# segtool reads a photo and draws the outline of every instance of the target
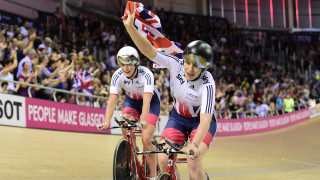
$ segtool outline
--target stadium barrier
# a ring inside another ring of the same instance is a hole
[[[31,88],[35,87],[43,89],[45,89],[49,90],[53,92],[53,99],[56,103],[57,102],[57,98],[56,95],[58,92],[68,94],[75,95],[75,100],[77,104],[79,104],[78,100],[78,96],[85,96],[91,99],[95,99],[98,103],[100,99],[104,99],[107,100],[108,98],[102,96],[90,95],[85,95],[82,93],[69,91],[55,88],[48,87],[40,85],[31,84],[18,81],[5,80],[0,78],[0,87],[2,87],[2,83],[5,82],[17,84],[23,85],[27,85],[28,87],[28,95],[31,99],[32,97],[31,92]],[[2,88],[0,88],[0,93],[2,93]]]
[[[0,125],[17,126],[21,127],[69,131],[82,132],[116,134],[121,134],[121,129],[110,130],[103,132],[97,130],[96,126],[104,121],[105,117],[105,110],[100,108],[96,108],[56,102],[7,94],[0,93]],[[218,120],[217,132],[216,136],[240,135],[267,131],[282,128],[305,120],[310,119],[310,111],[308,107],[294,112],[281,115],[263,118],[241,119],[222,119]],[[168,119],[168,115],[161,115],[154,135],[159,136],[164,128]],[[115,115],[118,116],[122,111],[115,111]],[[115,125],[115,123],[112,119],[111,126]]]

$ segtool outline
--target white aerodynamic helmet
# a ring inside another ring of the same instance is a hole
[[[117,57],[117,62],[119,66],[122,66],[126,64],[139,65],[139,59],[140,61],[139,55],[136,49],[130,46],[124,46],[126,47],[122,47],[118,52]]]

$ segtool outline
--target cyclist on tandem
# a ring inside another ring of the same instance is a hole
[[[182,62],[174,56],[162,52],[158,52],[156,48],[150,43],[148,39],[138,32],[134,25],[134,21],[136,12],[136,2],[132,12],[126,9],[127,18],[123,20],[125,28],[135,44],[141,52],[143,54],[152,61],[168,69],[170,73],[170,87],[174,101],[174,107],[166,126],[161,136],[164,136],[175,143],[180,143],[190,139],[190,143],[186,152],[193,151],[194,155],[188,155],[187,161],[190,179],[202,180],[209,179],[203,168],[202,161],[212,142],[216,132],[217,122],[214,109],[215,95],[215,83],[211,73],[207,71],[213,61],[213,50],[210,45],[200,40],[193,41],[187,45]],[[162,171],[166,170],[169,156],[163,154],[159,154],[159,164]],[[164,139],[160,139],[160,143],[164,142]],[[167,144],[164,148],[169,147]]]
[[[117,62],[120,67],[113,75],[111,81],[109,100],[106,110],[106,120],[104,124],[101,124],[99,130],[106,130],[109,126],[118,98],[119,92],[119,88],[122,87],[126,94],[125,101],[123,107],[122,114],[124,115],[121,119],[122,122],[125,118],[131,121],[137,121],[140,117],[140,126],[143,127],[142,132],[143,151],[154,151],[156,147],[150,143],[152,139],[160,113],[160,98],[158,90],[154,87],[154,77],[152,72],[145,67],[139,65],[139,55],[135,48],[129,46],[125,46],[118,51],[117,58]],[[156,178],[157,174],[156,170],[157,162],[157,156],[154,154],[148,154],[146,157],[150,172],[150,178]],[[123,138],[127,137],[127,129],[122,129]],[[135,136],[132,132],[133,141],[135,142]]]

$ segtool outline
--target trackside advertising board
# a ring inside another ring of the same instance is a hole
[[[0,125],[4,125],[35,128],[82,132],[115,134],[121,134],[121,129],[115,129],[109,130],[102,132],[98,131],[96,126],[105,121],[105,109],[95,108],[56,102],[18,96],[0,93]],[[216,136],[222,136],[248,134],[259,132],[263,132],[281,128],[309,119],[310,119],[310,110],[313,116],[320,114],[313,109],[306,108],[298,111],[282,115],[264,118],[246,119],[222,119],[218,120],[218,123]],[[165,115],[161,115],[155,131],[155,135],[159,136],[163,130],[169,117]],[[115,111],[115,115],[118,119],[122,111]],[[111,119],[111,126],[116,126],[115,120]]]
[[[263,118],[245,119],[234,119],[218,120],[218,124],[216,136],[220,136],[235,135],[248,134],[252,133],[268,131],[281,128],[284,127],[300,122],[304,120],[310,119],[310,115],[309,108],[306,108],[301,110],[286,114],[277,116]]]
[[[103,122],[105,118],[105,111],[104,109],[75,105],[64,103],[59,103],[55,102],[31,98],[26,98],[26,123],[27,127],[46,129],[51,129],[69,131],[87,132],[102,133],[97,130],[97,126]],[[110,133],[110,130],[102,132],[105,133]]]
[[[26,127],[25,107],[25,98],[20,96],[11,95],[0,93],[0,124],[5,125],[13,126]]]

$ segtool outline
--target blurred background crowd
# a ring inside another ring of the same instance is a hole
[[[163,34],[170,40],[180,43],[183,49],[190,42],[197,39],[201,39],[211,44],[215,51],[214,66],[208,70],[213,74],[216,84],[216,102],[215,107],[219,119],[238,118],[251,118],[271,116],[290,112],[306,107],[308,98],[318,99],[320,95],[320,75],[318,71],[320,64],[320,46],[317,36],[308,34],[293,34],[283,31],[256,31],[236,28],[229,24],[226,19],[195,15],[166,12],[162,9],[152,9],[162,21]],[[117,68],[116,58],[117,50],[126,45],[134,45],[121,23],[103,20],[92,14],[83,14],[78,17],[71,17],[64,15],[58,8],[54,14],[47,14],[45,18],[41,18],[31,24],[23,19],[19,24],[1,25],[0,30],[0,79],[9,80],[75,92],[80,92],[86,95],[92,95],[108,97],[111,76]],[[154,72],[155,80],[155,85],[160,92],[162,101],[161,114],[167,114],[171,111],[173,100],[170,95],[170,78],[167,69],[154,69],[151,62],[141,55],[140,64],[148,67]],[[11,82],[1,81],[1,92],[37,98],[53,100],[53,91],[36,87],[29,88],[27,84],[15,84]],[[76,96],[59,92],[55,94],[59,102],[106,108],[107,103],[106,99],[89,98],[85,96]],[[123,101],[119,101],[117,108],[122,109]],[[42,24],[42,26],[31,26],[36,24]],[[123,92],[120,99],[124,99]]]

